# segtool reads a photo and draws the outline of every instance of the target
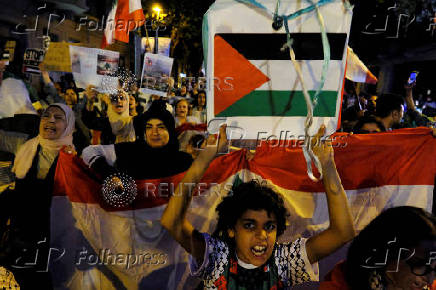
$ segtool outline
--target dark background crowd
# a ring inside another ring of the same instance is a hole
[[[50,238],[50,201],[55,172],[60,149],[83,158],[84,163],[105,178],[110,177],[117,190],[124,185],[117,172],[127,172],[134,179],[150,179],[171,176],[188,170],[205,145],[207,123],[207,101],[204,78],[182,78],[180,81],[168,83],[167,91],[161,95],[144,93],[142,83],[132,80],[126,83],[120,82],[118,88],[109,93],[102,88],[91,86],[79,89],[71,73],[56,73],[44,71],[30,77],[22,72],[22,59],[16,57],[10,64],[0,51],[0,278],[10,279],[8,283],[15,287],[9,274],[2,272],[2,267],[9,269],[23,249],[34,249],[38,241]],[[434,74],[434,1],[415,1],[417,4],[407,6],[407,12],[392,8],[405,7],[397,6],[397,1],[354,1],[355,6],[349,44],[379,78],[378,86],[346,80],[342,100],[339,131],[360,134],[383,134],[400,128],[431,127],[436,137],[436,88]],[[420,209],[404,207],[389,210],[370,223],[367,229],[354,240],[348,258],[356,271],[347,274],[354,281],[353,289],[369,289],[359,279],[378,278],[376,271],[361,274],[357,257],[362,249],[370,251],[380,243],[389,241],[388,228],[393,234],[400,234],[407,242],[408,247],[416,246],[421,251],[435,246],[424,243],[433,242],[436,236],[434,217]],[[14,270],[14,277],[22,289],[50,289],[52,287],[49,273],[38,273],[44,264],[37,264],[31,269]],[[171,55],[186,62],[196,58],[196,69],[189,75],[199,75],[201,43],[189,39],[189,30],[172,40],[178,41]],[[422,261],[402,261],[404,268],[399,273],[423,277],[436,271],[434,265],[423,264]],[[200,39],[201,29],[198,28],[202,18],[186,14],[184,17],[174,14],[168,17],[173,19],[172,26],[179,28],[174,19],[201,19],[192,29]],[[409,12],[408,25],[390,21]],[[24,40],[20,39],[16,49],[16,55],[23,55]],[[384,24],[388,15],[387,30],[380,33],[380,25]],[[185,50],[180,47],[195,46],[185,58]],[[178,63],[178,74],[189,65]],[[41,248],[42,255],[48,255],[49,245]],[[127,59],[123,56],[120,58],[120,67]],[[398,227],[387,227],[386,224],[396,224]],[[206,1],[203,4],[204,11],[209,5]],[[138,67],[129,66],[138,73]],[[144,167],[147,162],[154,166]],[[384,237],[377,240],[374,236]]]

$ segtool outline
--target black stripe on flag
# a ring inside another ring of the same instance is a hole
[[[289,50],[282,51],[281,49],[286,42],[286,34],[259,34],[228,33],[224,34],[215,34],[220,36],[247,59],[252,60],[290,60]],[[321,33],[290,33],[293,40],[293,47],[297,60],[323,60],[324,58]],[[347,33],[327,33],[330,47],[331,60],[342,60],[347,37]]]

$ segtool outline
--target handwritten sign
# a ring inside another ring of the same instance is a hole
[[[70,54],[69,46],[74,44],[62,42],[51,42],[47,51],[44,59],[41,65],[41,69],[48,71],[53,71],[72,72]]]

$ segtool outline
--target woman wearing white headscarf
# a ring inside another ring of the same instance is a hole
[[[14,162],[13,171],[17,177],[15,190],[7,192],[9,198],[3,197],[0,203],[2,215],[8,212],[7,218],[10,220],[9,233],[6,244],[1,245],[0,254],[0,261],[4,267],[11,271],[22,289],[52,289],[50,275],[45,271],[49,252],[50,230],[50,212],[51,196],[58,154],[62,147],[66,146],[67,150],[74,150],[72,136],[74,129],[75,118],[72,110],[65,104],[56,103],[49,106],[42,114],[39,129],[39,135],[23,144],[18,151]]]
[[[15,158],[13,171],[18,179],[22,179],[25,178],[35,159],[38,150],[39,161],[37,165],[38,169],[37,174],[37,178],[44,179],[58,154],[60,149],[64,146],[73,146],[73,135],[75,119],[74,113],[67,105],[59,103],[54,103],[48,107],[42,115],[39,128],[39,136],[29,140],[20,147]]]
[[[93,106],[94,99],[89,97],[87,106],[82,110],[82,121],[89,129],[101,131],[101,144],[104,145],[114,144],[124,142],[133,142],[136,138],[134,126],[134,121],[136,118],[129,115],[129,96],[124,90],[119,90],[119,93],[110,95],[110,100],[111,104],[108,106],[107,117],[97,117],[97,114]]]

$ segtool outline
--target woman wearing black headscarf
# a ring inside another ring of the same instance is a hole
[[[89,146],[83,150],[82,157],[86,164],[106,178],[115,173],[121,173],[111,176],[111,188],[109,196],[119,200],[129,196],[129,190],[117,190],[131,184],[119,175],[126,174],[135,180],[139,190],[143,184],[141,180],[159,179],[161,178],[175,176],[186,171],[192,165],[192,158],[189,154],[179,151],[179,146],[175,131],[174,118],[166,109],[165,102],[155,101],[147,112],[141,118],[137,132],[143,132],[135,137],[137,141],[107,145]],[[153,289],[170,289],[172,284],[167,281],[155,281],[155,274],[166,275],[176,267],[177,270],[185,270],[184,265],[176,263],[180,258],[179,247],[160,224],[160,212],[164,210],[162,205],[169,199],[156,191],[156,195],[138,194],[136,198],[131,205],[131,209],[135,209],[126,214],[129,220],[126,230],[136,233],[133,237],[127,236],[119,237],[119,243],[131,243],[130,238],[141,244],[140,249],[153,249],[164,254],[173,266],[154,269],[157,273],[149,274],[140,281],[140,285],[156,285],[147,287]],[[144,204],[152,205],[153,209],[146,214],[140,214],[136,217],[137,209],[143,209]],[[106,199],[109,205],[119,207],[116,202],[110,202]],[[129,283],[136,284],[130,278]],[[103,186],[103,197],[105,196]],[[126,285],[128,289],[132,288]]]
[[[189,154],[179,151],[179,144],[176,136],[174,119],[171,114],[166,109],[163,102],[154,102],[148,111],[143,115],[138,123],[138,131],[144,133],[136,137],[136,142],[128,142],[109,145],[96,145],[87,147],[83,150],[82,157],[85,163],[104,176],[107,176],[118,171],[126,174],[135,179],[153,179],[171,176],[187,170],[192,163],[192,158]]]

